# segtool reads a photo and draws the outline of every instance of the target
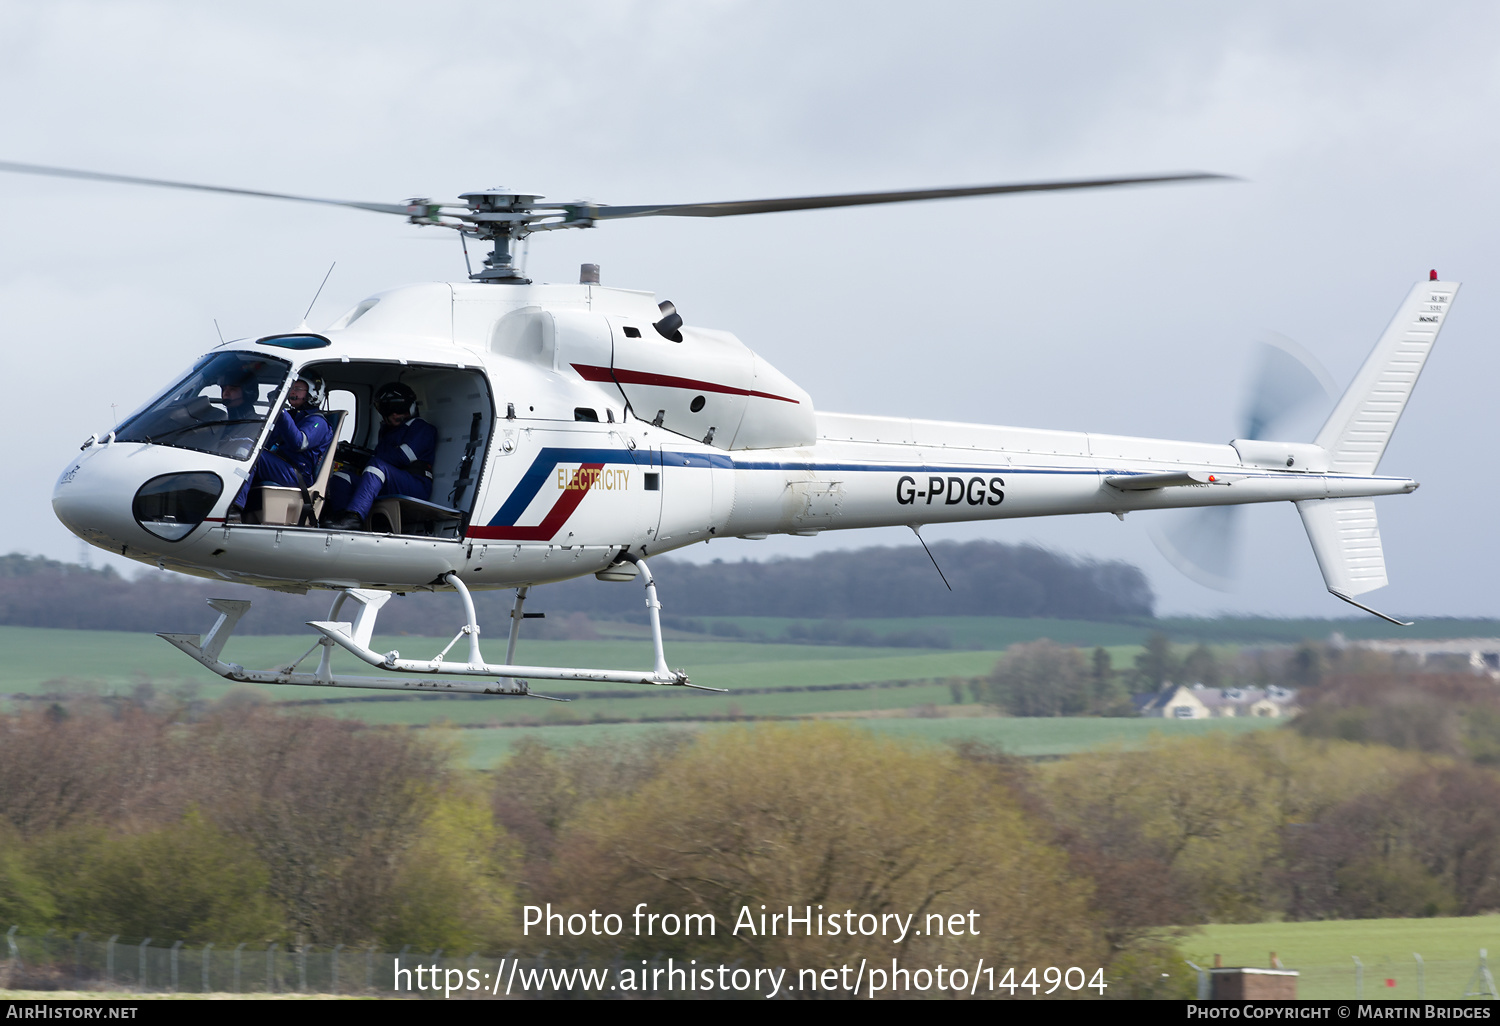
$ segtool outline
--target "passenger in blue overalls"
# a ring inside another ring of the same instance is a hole
[[[329,485],[329,509],[340,511],[325,520],[325,526],[342,530],[362,529],[376,498],[400,495],[426,500],[431,497],[437,430],[417,416],[417,398],[410,386],[397,382],[383,386],[376,394],[375,407],[382,419],[376,450],[356,481],[343,471],[336,472]]]
[[[322,381],[312,375],[301,375],[290,385],[285,408],[278,414],[265,447],[255,462],[253,473],[241,489],[230,508],[231,516],[242,512],[254,485],[268,484],[309,488],[316,478],[319,465],[333,439],[331,427],[318,408],[322,398]]]

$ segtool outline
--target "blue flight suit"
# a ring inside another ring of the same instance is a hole
[[[314,408],[306,407],[299,410],[283,409],[278,415],[266,446],[257,458],[252,475],[241,489],[233,504],[244,508],[252,487],[263,484],[298,486],[297,472],[301,474],[303,483],[310,487],[314,482],[319,464],[333,440],[332,429],[326,418]]]
[[[437,430],[418,416],[397,427],[382,423],[375,452],[357,482],[340,470],[330,480],[328,501],[330,509],[346,511],[366,518],[376,498],[400,495],[426,500],[430,499],[433,485],[432,469],[437,441]]]

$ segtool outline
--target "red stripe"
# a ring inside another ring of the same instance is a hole
[[[541,524],[534,527],[512,526],[471,526],[465,535],[471,538],[528,541],[542,541],[551,540],[573,513],[598,477],[589,474],[583,487],[569,487],[547,514]],[[577,484],[581,471],[601,470],[605,464],[583,464],[571,477],[570,486]]]
[[[641,384],[765,398],[801,405],[799,400],[768,393],[693,379],[617,368],[613,369],[587,365],[572,364],[575,371],[586,380],[604,382],[613,380],[621,384]]]
[[[575,371],[587,381],[606,382],[613,381],[613,376],[609,368],[587,365],[571,364]]]

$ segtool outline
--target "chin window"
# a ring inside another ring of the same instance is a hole
[[[132,510],[135,520],[148,532],[167,541],[177,541],[185,537],[204,521],[223,492],[223,482],[217,474],[206,472],[189,472],[172,474],[153,478],[140,488],[133,501]]]

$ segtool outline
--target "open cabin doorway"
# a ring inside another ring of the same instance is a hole
[[[368,519],[368,529],[382,533],[461,539],[473,510],[496,413],[487,378],[480,370],[382,361],[309,363],[304,370],[322,377],[325,393],[324,412],[344,414],[332,455],[334,473],[342,472],[357,480],[367,458],[378,446],[382,421],[374,406],[375,396],[383,386],[398,382],[411,388],[417,397],[418,417],[435,427],[437,435],[430,496],[406,495],[377,499]]]

